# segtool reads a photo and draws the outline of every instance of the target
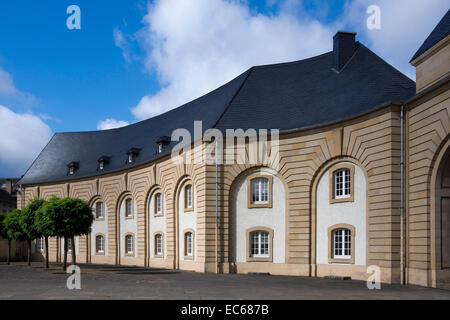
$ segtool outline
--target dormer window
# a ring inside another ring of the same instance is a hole
[[[156,141],[157,147],[157,152],[158,154],[163,152],[164,148],[165,147],[170,144],[171,140],[171,137],[167,136],[162,136]]]
[[[140,151],[140,149],[136,148],[131,148],[127,153],[127,163],[132,163],[134,160],[138,155]]]
[[[68,169],[68,175],[73,175],[75,173],[79,166],[78,167],[78,162],[72,162],[67,165]]]
[[[109,162],[110,157],[106,156],[103,156],[98,159],[98,170],[102,171]]]

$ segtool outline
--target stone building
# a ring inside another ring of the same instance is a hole
[[[450,156],[450,103],[449,99],[450,39],[449,33],[450,17],[448,11],[411,60],[417,71],[416,84],[355,39],[356,33],[338,31],[333,39],[333,50],[315,57],[293,62],[253,67],[221,87],[199,98],[159,116],[118,129],[89,132],[56,133],[21,180],[18,201],[19,208],[35,197],[77,197],[90,201],[95,219],[91,235],[76,238],[76,250],[80,262],[147,266],[208,272],[267,272],[273,274],[312,276],[340,275],[367,280],[367,267],[374,265],[380,268],[383,282],[403,282],[428,286],[445,286],[450,280]],[[229,129],[243,129],[247,137],[231,147],[217,139]],[[63,239],[51,239],[50,260],[61,261]],[[174,130],[182,128],[189,146],[172,157],[172,151],[179,147]],[[217,164],[202,158],[206,154],[216,154],[224,162]],[[201,128],[193,124],[201,120]]]

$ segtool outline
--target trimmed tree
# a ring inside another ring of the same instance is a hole
[[[36,218],[36,214],[41,208],[46,201],[42,199],[34,199],[25,206],[22,210],[20,217],[20,223],[23,231],[26,236],[28,244],[28,252],[27,257],[28,265],[31,265],[31,247],[33,239],[41,238],[42,234],[37,227],[35,222]]]
[[[59,199],[53,196],[43,208],[50,212],[50,218],[54,228],[54,235],[64,237],[64,260],[63,269],[66,270],[67,264],[67,245],[68,239],[71,239],[71,243],[72,263],[76,265],[75,237],[91,233],[91,228],[94,218],[91,209],[86,201],[75,198],[67,198]]]
[[[11,248],[11,240],[8,236],[7,229],[4,223],[4,221],[6,218],[8,214],[3,212],[1,212],[0,215],[0,237],[7,239],[8,243],[7,263],[8,265],[10,264]]]
[[[6,229],[7,235],[7,239],[9,239],[9,241],[13,240],[17,242],[24,241],[27,239],[27,235],[24,232],[21,226],[20,220],[21,210],[17,209],[13,211],[9,213],[8,213],[3,222]]]
[[[48,241],[49,237],[57,236],[56,235],[55,227],[52,215],[52,202],[51,204],[52,199],[49,201],[44,202],[42,206],[36,213],[36,218],[35,220],[36,228],[40,234],[44,237],[45,245],[45,250],[46,268],[49,269],[49,258]],[[53,198],[56,199],[58,198]]]

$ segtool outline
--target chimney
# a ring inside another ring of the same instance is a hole
[[[341,71],[342,67],[345,65],[355,52],[355,40],[356,32],[338,31],[333,38],[333,43],[334,65],[334,69],[337,71]]]

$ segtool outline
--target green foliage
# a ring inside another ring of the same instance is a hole
[[[41,238],[42,234],[37,227],[37,225],[35,222],[37,213],[41,208],[46,201],[42,199],[34,199],[23,208],[20,217],[20,223],[23,231],[26,235],[29,240],[34,240],[32,239]]]
[[[6,227],[7,231],[7,238],[12,240],[19,241],[24,241],[28,239],[27,235],[25,234],[23,230],[20,222],[21,210],[17,209],[8,214],[4,220],[4,226]]]
[[[7,232],[7,230],[4,224],[4,221],[7,215],[7,213],[1,212],[0,215],[0,237],[5,238],[7,238],[8,237]]]
[[[49,236],[61,236],[68,237],[82,235],[90,233],[92,224],[94,219],[91,209],[86,201],[80,199],[70,198],[66,198],[60,199],[55,197],[51,197],[48,202],[44,204],[41,210],[43,213],[38,212],[39,225],[42,221],[44,227],[49,225]]]

